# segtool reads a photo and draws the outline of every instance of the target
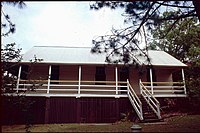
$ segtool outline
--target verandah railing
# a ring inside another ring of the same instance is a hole
[[[117,83],[114,81],[86,81],[66,80],[51,80],[50,82],[47,80],[19,80],[18,85],[16,82],[16,87],[13,88],[13,91],[19,92],[21,91],[25,91],[50,94],[54,94],[58,93],[65,94],[74,94],[78,95],[83,94],[99,94],[110,95],[127,94],[127,82],[122,81],[118,81]],[[8,85],[12,86],[14,85],[8,84]]]
[[[151,82],[142,82],[142,83],[146,88],[148,90],[152,93],[150,94],[157,95],[161,95],[159,96],[166,95],[171,95],[171,96],[180,94],[183,95],[183,94],[186,95],[186,87],[184,82],[152,82],[152,85]]]
[[[20,91],[27,91],[32,90],[38,92],[50,94],[48,93],[60,93],[60,92],[72,94],[72,93],[77,94],[82,94],[90,92],[90,93],[93,92],[93,94],[97,92],[102,93],[102,92],[106,93],[110,93],[118,95],[119,94],[127,94],[127,88],[128,86],[126,82],[122,81],[86,81],[80,80],[82,81],[70,80],[21,80],[17,80],[15,83],[7,85],[7,88],[12,88],[12,90],[17,92]],[[150,93],[157,97],[180,96],[186,96],[186,88],[184,82],[153,82],[152,84],[149,82],[141,82]]]

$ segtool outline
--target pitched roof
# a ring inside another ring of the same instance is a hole
[[[53,63],[72,64],[107,64],[107,62],[105,62],[106,55],[105,53],[97,54],[93,54],[89,51],[91,51],[91,48],[89,47],[70,47],[52,46],[35,46],[32,48],[24,54],[22,58],[22,62],[26,62],[27,63],[34,59],[34,57],[35,55],[37,59],[43,59],[42,63]],[[151,64],[157,66],[187,66],[181,62],[167,53],[163,51],[161,51],[149,50],[148,53],[151,60]],[[145,58],[140,56],[139,58],[138,56],[139,62],[144,62],[145,60]]]

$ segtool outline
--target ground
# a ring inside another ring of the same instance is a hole
[[[200,132],[200,115],[190,115],[180,114],[182,115],[167,117],[169,118],[165,118],[163,122],[151,123],[135,123],[127,121],[126,122],[122,122],[120,121],[115,123],[107,124],[37,124],[32,126],[29,129],[30,132],[131,132],[131,127],[133,124],[137,124],[141,126],[143,132]],[[15,125],[7,126],[9,125],[5,125],[3,126],[2,127],[2,131],[5,132],[25,132],[25,125]]]

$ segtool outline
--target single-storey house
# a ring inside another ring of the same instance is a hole
[[[147,111],[144,106],[148,106],[158,120],[162,117],[160,113],[160,105],[158,99],[160,97],[187,97],[184,75],[184,69],[187,65],[178,60],[167,53],[163,51],[148,50],[148,55],[151,62],[151,67],[145,62],[142,56],[138,57],[138,62],[143,68],[143,74],[135,65],[114,64],[105,62],[106,54],[94,54],[90,52],[92,48],[86,47],[37,46],[35,46],[25,53],[22,57],[22,59],[12,70],[16,70],[15,75],[17,76],[16,85],[13,89],[14,91],[13,95],[23,94],[37,101],[35,107],[35,123],[63,123],[104,122],[114,122],[121,119],[120,114],[127,112],[128,109],[134,111],[138,118],[143,121],[149,118],[145,114]],[[5,92],[4,95],[9,95],[10,93]],[[181,75],[181,77],[176,75]]]

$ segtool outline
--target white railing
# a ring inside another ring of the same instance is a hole
[[[143,84],[140,79],[140,86],[141,94],[151,108],[155,113],[159,119],[161,119],[160,110],[160,104],[158,100],[153,96],[149,90],[147,90],[147,89]]]
[[[148,91],[149,90],[152,94],[157,95],[161,95],[159,96],[166,95],[173,95],[171,96],[176,95],[186,95],[186,88],[184,82],[152,82],[153,86],[149,85],[152,83],[150,82],[142,82],[142,83]]]
[[[142,120],[144,119],[143,116],[142,108],[142,104],[139,98],[130,84],[128,79],[127,78],[127,83],[128,97],[137,114],[141,121]]]
[[[17,92],[24,91],[28,91],[33,90],[32,94],[34,91],[36,95],[38,93],[55,94],[73,94],[78,96],[76,97],[80,97],[81,94],[87,95],[87,94],[89,95],[87,96],[96,94],[97,95],[121,95],[127,95],[127,82],[122,81],[118,81],[116,85],[116,82],[114,81],[81,81],[81,82],[73,80],[51,80],[49,83],[48,80],[19,80],[19,83],[16,88],[12,89],[15,90]]]

